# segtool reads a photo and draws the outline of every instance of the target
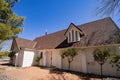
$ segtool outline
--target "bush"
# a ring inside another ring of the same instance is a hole
[[[13,57],[15,54],[15,52],[9,52],[8,57]]]
[[[7,56],[11,53],[7,51],[3,51],[5,52],[0,52],[0,58],[2,58],[3,56]]]
[[[35,61],[38,62],[40,61],[40,57],[36,56],[38,57],[35,57]]]

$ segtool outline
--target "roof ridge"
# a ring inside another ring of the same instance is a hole
[[[111,21],[115,26],[118,30],[120,30],[118,26],[112,19],[111,17],[110,19]]]
[[[18,38],[13,39],[16,41],[16,45],[17,44],[19,49],[21,48],[19,47],[23,47],[28,48],[26,47],[31,48],[35,48],[35,47],[37,43],[36,41],[31,40],[23,38],[18,37]],[[22,45],[21,43],[22,41]],[[23,43],[24,42],[26,43]]]
[[[110,18],[112,17],[108,17],[104,18],[95,20],[85,23],[78,25],[75,26],[79,27],[85,25],[92,23],[96,23],[96,22],[108,19],[114,21]]]
[[[65,36],[64,37],[64,33],[66,29],[65,29],[51,33],[45,36],[42,36],[38,37],[35,39],[33,40],[37,42],[37,44],[35,48],[38,50],[41,49],[39,50],[44,49],[53,49],[58,48],[73,47],[91,46],[95,45],[96,46],[100,45],[115,44],[120,37],[117,35],[114,36],[114,35],[113,31],[118,29],[115,27],[117,27],[114,22],[110,17],[106,17],[108,18],[105,18],[93,21],[83,24],[82,24],[78,26],[77,27],[81,29],[86,35],[81,38],[81,41],[80,41],[73,43],[67,43],[67,40]],[[93,33],[94,32],[98,32],[93,36],[95,37],[92,37],[92,40],[90,40]],[[105,31],[105,33],[104,33],[100,31]],[[99,29],[99,33],[98,31]]]
[[[68,29],[64,29],[62,30],[56,31],[49,34],[40,36],[35,38],[33,41],[34,41],[39,38],[40,38],[51,35],[57,33],[61,32],[65,30],[66,30]]]
[[[37,42],[36,41],[27,39],[25,38],[18,37],[14,39],[20,39],[29,41],[33,42]]]
[[[94,23],[98,21],[101,21],[106,19],[109,19],[112,20],[113,23],[113,20],[111,19],[111,17],[106,17],[106,18],[98,19],[94,21],[91,21],[83,24],[77,25],[74,24],[76,26],[76,28],[82,27],[80,26],[87,25],[87,24]],[[48,36],[68,29],[67,28],[62,30],[56,31],[54,32],[46,35],[43,35],[35,38],[33,41],[35,41],[36,39],[38,39],[38,38],[42,38],[42,37]],[[72,23],[73,24],[73,23]]]

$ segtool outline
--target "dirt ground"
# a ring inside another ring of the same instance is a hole
[[[82,77],[71,73],[65,72],[58,72],[60,71],[55,72],[51,72],[51,68],[46,68],[34,67],[22,68],[18,68],[12,67],[14,68],[10,67],[2,67],[1,69],[0,67],[0,71],[3,71],[5,75],[15,78],[17,80],[102,80],[97,78],[95,79],[96,78],[85,79]]]
[[[31,67],[29,68],[20,69],[8,70],[3,71],[8,75],[17,79],[18,80],[40,80],[40,78],[46,76],[42,74],[48,74],[48,71],[47,70],[43,70],[37,67]]]
[[[55,73],[51,73],[50,74],[49,69],[44,69],[37,67],[30,67],[28,68],[15,69],[9,70],[4,70],[5,74],[12,77],[16,78],[18,80],[81,80],[80,77],[77,76],[72,74],[66,73],[61,73],[63,74],[59,73],[61,74]]]

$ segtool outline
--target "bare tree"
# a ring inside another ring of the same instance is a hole
[[[97,13],[95,14],[102,16],[117,16],[115,15],[120,16],[120,0],[98,0],[97,9],[96,7]]]

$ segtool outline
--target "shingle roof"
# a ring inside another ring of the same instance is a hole
[[[91,22],[81,25],[77,26],[78,28],[82,30],[85,35],[82,38],[81,36],[81,40],[78,42],[71,43],[67,43],[66,36],[65,38],[64,34],[66,30],[62,30],[51,34],[48,34],[48,35],[36,38],[34,41],[38,42],[37,43],[35,47],[37,49],[51,49],[58,48],[73,47],[94,46],[101,45],[114,44],[118,42],[119,39],[120,41],[120,31],[116,24],[113,22],[111,18],[107,18],[99,20],[92,22]]]
[[[19,49],[22,48],[29,48],[33,49],[35,47],[36,43],[35,41],[25,39],[21,38],[16,38],[15,40],[17,44]]]
[[[93,46],[104,45],[111,44],[115,44],[119,41],[117,40],[120,40],[120,31],[116,24],[113,22],[111,18],[107,18],[103,19],[92,22],[86,24],[80,25],[77,27],[80,28],[82,30],[85,35],[85,36],[82,37],[80,41],[75,43],[70,43],[72,44],[68,47],[78,47]],[[57,48],[61,48],[66,47],[62,44],[57,47]],[[65,44],[68,45],[70,44]]]
[[[104,19],[103,19],[87,23],[82,25],[78,25],[77,27],[84,33],[84,36],[80,38],[82,39],[80,41],[71,43],[67,43],[67,39],[66,39],[65,35],[64,35],[67,29],[63,30],[50,34],[40,37],[39,37],[32,41],[33,40],[29,40],[21,38],[16,38],[15,40],[17,44],[19,49],[22,47],[23,48],[27,48],[34,49],[34,48],[38,50],[45,49],[53,49],[58,48],[75,47],[81,47],[94,46],[103,45],[112,44],[116,44],[120,38],[120,30],[117,26],[112,20],[111,18],[106,18]]]
[[[67,38],[64,36],[65,30],[62,30],[51,34],[50,34],[40,37],[36,38],[34,41],[38,42],[37,43],[35,47],[37,49],[52,49],[56,47]]]

